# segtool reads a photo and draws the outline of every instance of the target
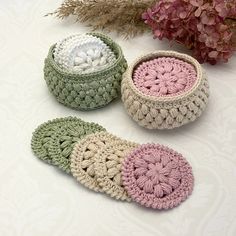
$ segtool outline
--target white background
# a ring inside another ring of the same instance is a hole
[[[133,236],[173,236],[236,236],[236,230],[236,56],[227,64],[214,66],[204,65],[210,81],[211,93],[209,105],[201,118],[194,123],[173,131],[149,131],[140,127],[128,117],[119,99],[103,109],[90,112],[82,112],[73,110],[60,105],[48,91],[43,76],[43,63],[50,45],[71,34],[89,31],[89,29],[76,24],[72,20],[60,21],[52,17],[42,17],[47,13],[54,10],[61,2],[56,0],[10,0],[6,1],[0,0],[0,236],[73,236],[77,235],[120,236],[126,235]],[[82,187],[71,177],[35,158],[30,149],[30,143],[32,132],[39,124],[51,119],[70,115],[77,116],[87,121],[94,121],[104,126],[109,132],[127,139],[142,143],[157,142],[170,146],[183,154],[192,165],[196,181],[194,191],[191,197],[177,208],[164,212],[149,210],[134,204],[118,202],[102,194],[97,194]],[[128,62],[132,62],[138,55],[160,49],[169,49],[168,43],[153,40],[151,35],[147,35],[126,41],[119,37],[111,35],[122,47]]]

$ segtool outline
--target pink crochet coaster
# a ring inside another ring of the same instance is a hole
[[[146,144],[140,146],[132,151],[128,156],[126,156],[122,166],[122,175],[123,185],[131,198],[142,205],[156,209],[167,209],[175,207],[183,201],[192,193],[194,180],[191,166],[189,164],[182,155],[167,147],[157,144]]]
[[[142,93],[146,95],[157,96],[175,96],[183,93],[187,91],[192,88],[195,83],[197,79],[197,75],[196,70],[193,65],[189,63],[174,57],[161,57],[154,59],[141,63],[134,71],[133,78],[134,84]]]

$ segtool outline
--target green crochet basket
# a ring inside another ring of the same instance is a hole
[[[89,34],[100,38],[103,42],[109,46],[114,53],[116,57],[116,61],[108,67],[99,71],[87,74],[83,74],[73,73],[67,70],[63,69],[58,66],[54,60],[53,55],[55,44],[50,48],[47,58],[45,59],[44,74],[44,78],[50,91],[56,98],[59,102],[67,106],[75,109],[84,110],[90,110],[102,107],[106,105],[119,96],[120,96],[120,89],[122,77],[127,68],[127,62],[123,55],[121,47],[117,44],[110,38],[102,34],[96,33],[91,33]]]

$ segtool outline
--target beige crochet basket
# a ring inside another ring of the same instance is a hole
[[[193,58],[185,54],[178,53],[173,51],[157,51],[138,58],[127,70],[123,76],[123,78],[121,86],[122,100],[129,115],[140,125],[149,129],[172,129],[183,125],[193,121],[201,115],[205,108],[209,97],[209,87],[207,77],[200,64]],[[196,71],[197,78],[193,86],[187,91],[175,96],[156,96],[146,95],[139,90],[134,84],[133,79],[133,75],[134,71],[140,63],[148,61],[160,57],[173,57],[184,61],[193,65]]]

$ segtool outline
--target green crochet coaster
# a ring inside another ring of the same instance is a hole
[[[99,71],[86,74],[73,73],[65,69],[59,67],[54,60],[53,55],[55,44],[50,49],[47,57],[45,60],[44,73],[44,77],[46,81],[48,87],[50,91],[56,98],[59,102],[67,106],[75,109],[84,110],[89,110],[99,108],[105,106],[120,95],[120,87],[123,73],[127,70],[127,63],[123,55],[123,53],[119,45],[115,43],[112,39],[102,34],[93,33],[89,35],[92,35],[98,37],[106,44],[109,46],[114,53],[116,57],[116,61],[109,66]]]
[[[103,127],[95,123],[84,122],[82,121],[83,122],[72,123],[68,123],[66,124],[55,132],[51,139],[50,145],[48,150],[49,154],[52,159],[52,163],[67,173],[70,173],[70,156],[74,146],[76,142],[77,142],[87,136],[87,135],[102,131],[107,131]]]
[[[57,118],[46,122],[38,126],[34,132],[33,133],[31,143],[31,147],[35,155],[40,159],[50,164],[53,164],[51,156],[50,156],[48,151],[51,141],[52,137],[56,131],[57,130],[64,126],[68,123],[75,123],[80,122],[78,123],[84,122],[80,119],[75,117],[67,117],[65,118]]]

